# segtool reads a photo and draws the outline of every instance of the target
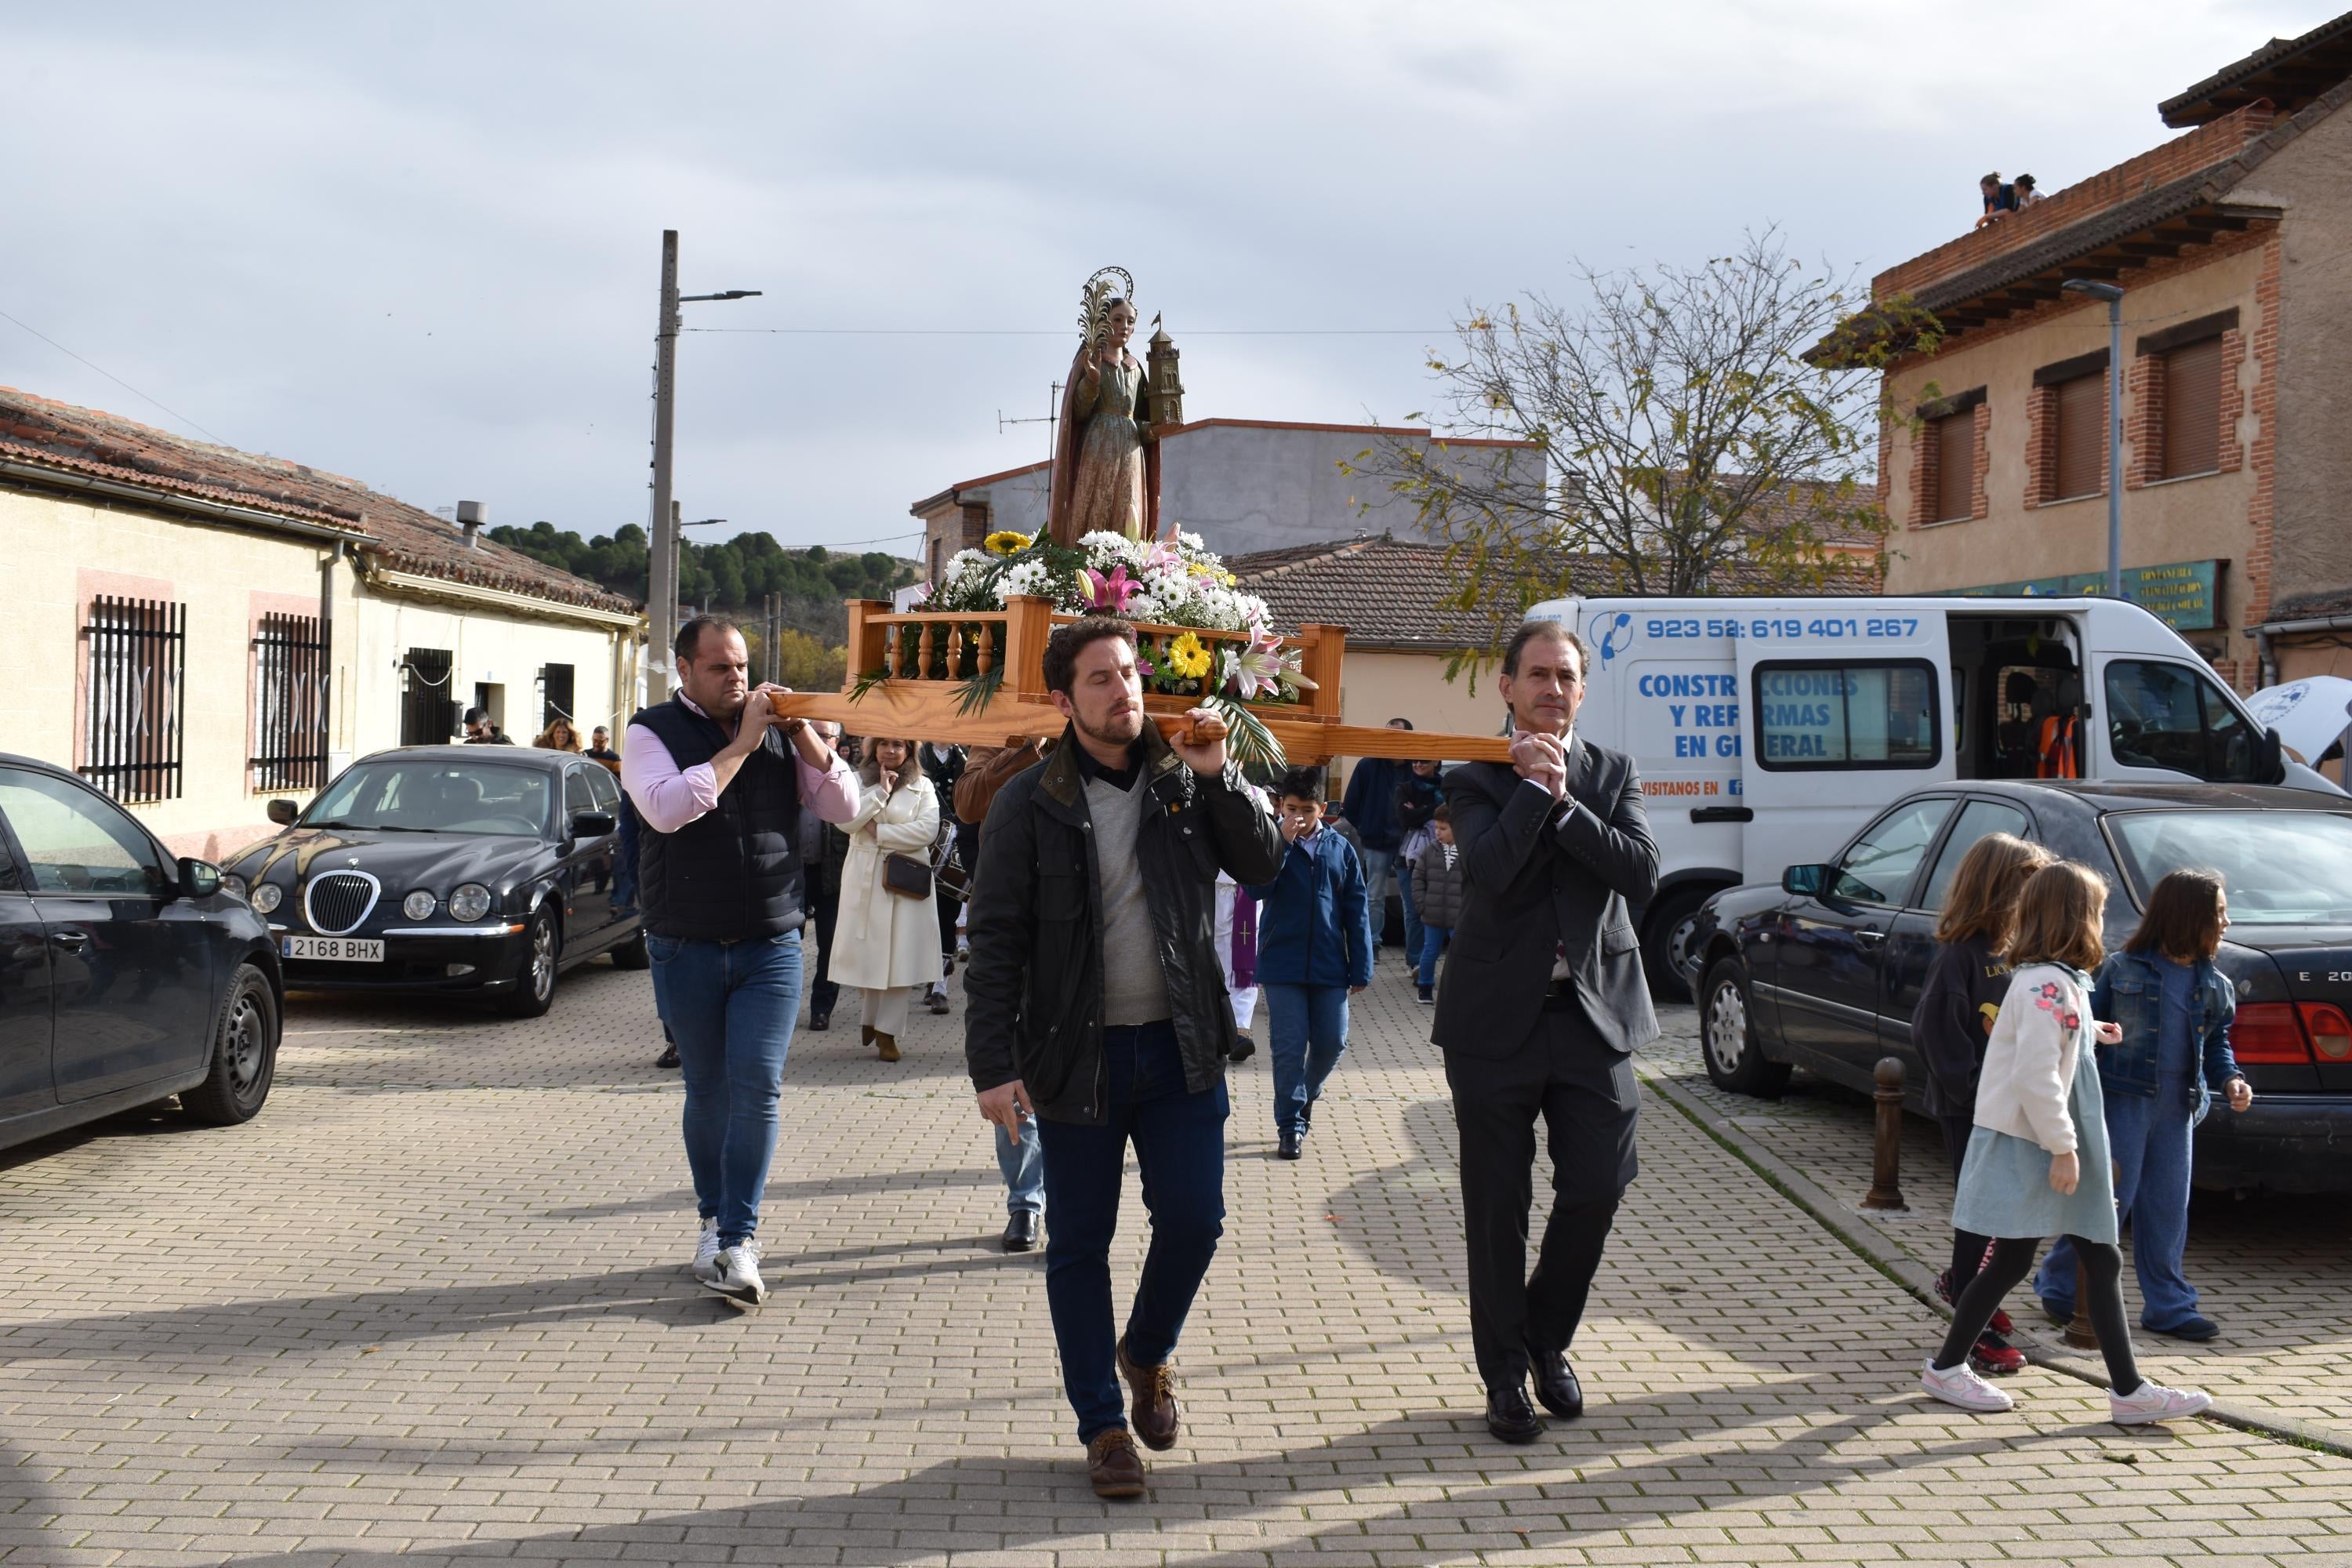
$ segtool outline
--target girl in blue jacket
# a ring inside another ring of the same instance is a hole
[[[2235,1112],[2250,1107],[2253,1093],[2237,1068],[2229,1039],[2236,1005],[2233,986],[2212,963],[2228,923],[2226,890],[2220,874],[2205,870],[2175,870],[2163,877],[2151,892],[2142,921],[2123,949],[2100,967],[2092,998],[2094,1014],[2121,1026],[2121,1043],[2098,1048],[2108,1136],[2117,1169],[2116,1204],[2132,1226],[2134,1268],[2143,1300],[2142,1327],[2152,1332],[2200,1342],[2217,1335],[2219,1326],[2198,1312],[2199,1295],[2182,1273],[2190,1190],[2193,1130],[2220,1092]],[[2075,1270],[2072,1249],[2063,1238],[2047,1257],[2035,1284],[2047,1311],[2063,1320],[2073,1316]]]

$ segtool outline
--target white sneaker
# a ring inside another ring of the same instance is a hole
[[[718,1224],[715,1218],[704,1218],[700,1223],[700,1232],[692,1264],[692,1272],[698,1280],[708,1283],[718,1277],[717,1258],[719,1251]]]
[[[747,1310],[762,1304],[768,1292],[759,1269],[760,1249],[757,1241],[749,1239],[719,1251],[715,1260],[717,1273],[705,1286],[735,1305]]]
[[[2139,1389],[2128,1396],[2109,1393],[2110,1421],[2122,1426],[2147,1424],[2200,1415],[2210,1407],[2210,1397],[2201,1391],[2170,1388],[2145,1379]]]
[[[1937,1371],[1931,1359],[1922,1366],[1921,1385],[1925,1391],[1936,1399],[1975,1413],[1994,1413],[2010,1411],[2014,1405],[2011,1397],[1979,1376],[1964,1361],[1949,1369]]]

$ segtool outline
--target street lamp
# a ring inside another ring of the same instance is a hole
[[[2062,282],[2062,289],[2106,301],[2110,329],[2110,429],[2108,477],[2107,595],[2122,598],[2120,503],[2123,482],[2123,438],[2124,424],[2121,302],[2126,291],[2114,284],[2074,278]]]
[[[648,701],[666,700],[672,674],[677,580],[677,523],[672,498],[676,341],[680,327],[679,306],[683,303],[760,297],[761,290],[736,289],[684,297],[677,292],[677,230],[664,230],[662,241],[661,295],[657,329],[653,468],[653,538],[649,541],[648,626]]]

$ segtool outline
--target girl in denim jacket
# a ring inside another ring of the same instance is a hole
[[[2235,1007],[2234,988],[2211,963],[2228,923],[2226,890],[2218,872],[2176,869],[2158,880],[2142,920],[2125,947],[2101,965],[2093,996],[2094,1013],[2122,1026],[2121,1043],[2097,1051],[2105,1098],[2105,1122],[2118,1173],[2115,1190],[2119,1209],[2132,1223],[2134,1268],[2143,1300],[2142,1326],[2150,1331],[2189,1341],[2211,1340],[2219,1327],[2198,1312],[2199,1295],[2181,1272],[2190,1191],[2192,1131],[2219,1091],[2236,1112],[2250,1107],[2253,1093],[2237,1068],[2229,1040]],[[2035,1283],[2047,1311],[2068,1318],[2074,1311],[2074,1258],[2063,1240],[2049,1255]]]

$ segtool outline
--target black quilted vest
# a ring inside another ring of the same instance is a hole
[[[676,939],[728,941],[780,935],[803,924],[803,871],[797,849],[799,805],[796,763],[782,732],[772,727],[709,812],[675,833],[662,833],[645,824],[639,848],[640,896],[648,932]],[[680,771],[710,761],[730,741],[719,726],[674,697],[668,702],[638,711],[630,722],[646,727],[663,742]]]

